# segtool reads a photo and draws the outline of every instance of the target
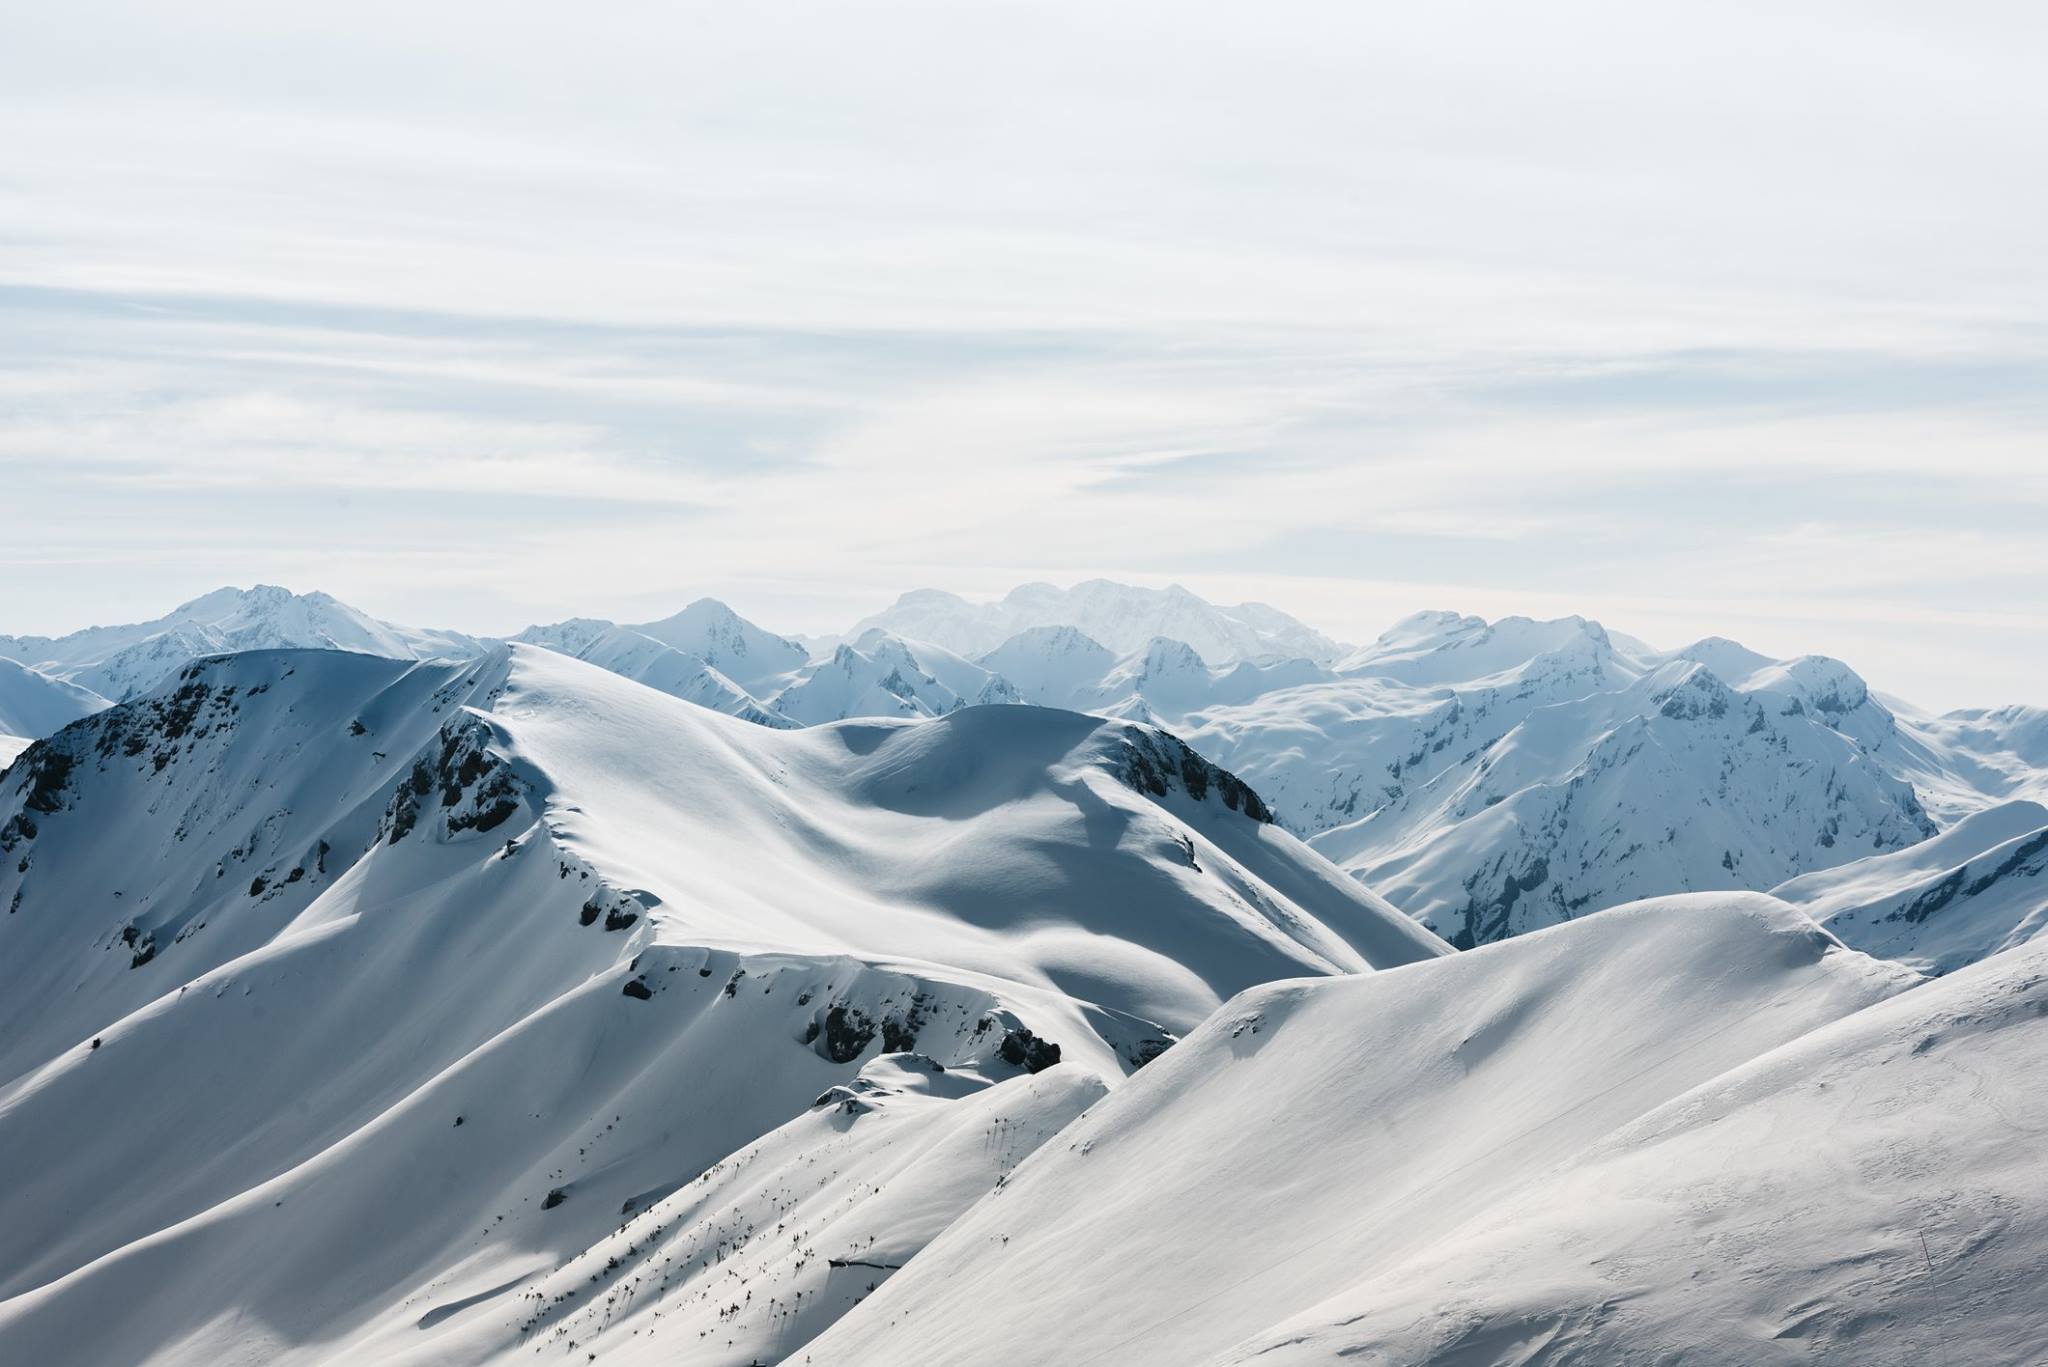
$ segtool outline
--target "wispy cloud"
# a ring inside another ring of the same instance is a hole
[[[112,614],[140,582],[165,598],[256,577],[322,586],[390,615],[498,630],[572,610],[630,615],[714,591],[786,628],[829,628],[918,583],[993,593],[1020,579],[1107,574],[1277,602],[1353,639],[1426,602],[1480,611],[1585,612],[1660,638],[1750,631],[1761,648],[1849,654],[1897,690],[1943,703],[2038,696],[2048,657],[2037,608],[2048,573],[2048,276],[2038,259],[2048,182],[2029,176],[2048,100],[2029,63],[2048,22],[2030,5],[1664,8],[1281,5],[1258,16],[1205,6],[618,7],[574,25],[463,5],[314,12],[226,2],[181,8],[85,0],[20,17],[1,53],[0,234],[0,572],[11,630],[58,629]]]

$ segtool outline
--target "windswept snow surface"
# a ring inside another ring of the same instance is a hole
[[[52,677],[10,659],[0,658],[0,735],[34,738],[42,737],[109,705],[108,700],[85,688]]]
[[[943,719],[770,730],[693,706],[549,650],[512,645],[467,663],[417,663],[322,651],[253,652],[190,664],[159,693],[101,712],[28,749],[0,782],[0,1148],[21,1180],[0,1186],[0,1360],[44,1364],[278,1362],[478,1363],[604,1351],[609,1361],[744,1363],[780,1359],[861,1299],[1073,1115],[1244,986],[1273,977],[1367,971],[1445,955],[1448,949],[1271,824],[1254,793],[1156,730],[1039,708],[967,708]]]
[[[381,622],[323,593],[296,594],[278,586],[260,585],[250,589],[223,588],[179,606],[161,618],[134,625],[93,627],[58,638],[0,636],[0,655],[117,701],[152,691],[194,658],[223,652],[294,647],[326,648],[408,659],[470,659],[483,649],[478,639],[453,632],[424,630]]]
[[[1255,987],[1076,1121],[808,1351],[813,1364],[1185,1364],[1258,1361],[1446,1364],[1807,1361],[1818,1341],[1847,1361],[1914,1362],[1972,1306],[1985,1343],[2040,1343],[2048,1314],[2027,1271],[2045,1250],[2039,1095],[2024,1082],[2048,1035],[2041,962],[1978,974],[1976,994],[1927,996],[1915,974],[1845,948],[1788,905],[1759,894],[1709,894],[1647,901],[1468,953],[1366,978]],[[1919,1229],[1937,1235],[1949,1280],[1945,1314],[1920,1265]],[[1976,1063],[1976,1042],[2009,1027],[2005,1048]],[[1906,1339],[1893,1315],[1918,1317]]]
[[[1490,1363],[1585,1367],[1681,1362],[1746,1367],[1824,1362],[1886,1367],[2041,1363],[2048,1340],[2048,1300],[2040,1295],[2040,1269],[2048,1260],[2048,1166],[2040,1152],[2048,1111],[2039,1082],[2048,1040],[2048,945],[2034,943],[1819,1029],[1662,1106],[1380,1279],[1361,1279],[1312,1309],[1211,1359],[1218,1367],[1462,1367]]]

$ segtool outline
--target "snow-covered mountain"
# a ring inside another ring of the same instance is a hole
[[[59,638],[0,636],[0,658],[11,659],[115,701],[152,691],[196,657],[231,651],[301,647],[327,648],[405,659],[471,659],[483,649],[482,641],[459,633],[412,628],[379,621],[323,593],[296,594],[278,586],[260,585],[250,589],[223,588],[181,605],[154,621],[122,626],[92,627]]]
[[[580,618],[440,661],[321,649],[215,653],[26,747],[0,776],[0,1151],[21,1180],[0,1185],[0,1361],[52,1364],[663,1362],[1393,1364],[2023,1360],[2048,1334],[2032,1273],[2048,1253],[2037,1075],[2048,1022],[2048,809],[2029,800],[2042,733],[2026,709],[1929,719],[1883,701],[1834,660],[1773,661],[1721,640],[1663,653],[1585,623],[1419,616],[1343,659],[1208,659],[1186,641],[1152,636],[1119,653],[1074,626],[1025,628],[978,657],[871,628],[818,659],[710,602],[639,628]],[[1270,777],[1302,826],[1346,785],[1361,796],[1300,842],[1211,746]],[[1597,911],[1605,898],[1765,879],[1778,892],[1700,891]],[[1461,932],[1462,955],[1405,911]]]
[[[929,643],[904,641],[879,630],[868,630],[852,644],[840,644],[827,659],[806,666],[771,696],[774,710],[801,725],[812,725],[860,717],[935,717],[972,705],[1020,703],[1016,689],[992,671]]]
[[[1418,764],[1402,771],[1375,812],[1317,836],[1317,847],[1462,944],[1482,943],[1667,890],[1740,889],[1921,841],[1937,831],[1909,785],[1874,765],[1852,740],[1804,714],[1787,714],[1724,684],[1702,665],[1673,661],[1618,689],[1528,708],[1498,738],[1482,734],[1489,720],[1504,721],[1496,692],[1477,691],[1470,712],[1438,723],[1457,738],[1437,765],[1422,751],[1443,735],[1417,737]],[[1500,685],[1513,691],[1532,681],[1519,676]]]
[[[726,714],[769,727],[788,728],[797,724],[760,701],[699,656],[666,644],[636,629],[594,619],[573,619],[561,623],[531,627],[512,639],[538,645],[595,665],[671,696]]]
[[[795,642],[766,632],[714,600],[702,600],[667,622],[628,628],[591,618],[528,628],[513,639],[565,653],[689,702],[767,726],[782,728],[816,725],[855,718],[941,716],[965,706],[1023,701],[1006,681],[986,668],[929,643],[904,641],[880,630],[869,630],[852,643],[841,643],[822,659],[806,661]],[[648,634],[657,627],[674,639],[740,664],[750,675],[746,686],[723,674],[704,657]]]
[[[1149,591],[1098,581],[1065,591],[1029,584],[991,605],[914,592],[881,617],[902,631],[864,623],[822,658],[706,598],[661,621],[624,626],[587,617],[528,629],[517,636],[714,710],[777,729],[866,717],[929,718],[981,703],[1026,702],[1165,726],[1247,779],[1288,827],[1397,905],[1462,945],[1485,942],[1644,896],[1690,890],[1763,890],[1808,873],[1910,847],[1988,805],[2048,798],[2048,711],[2016,707],[1932,717],[1880,697],[1844,663],[1816,656],[1777,661],[1720,637],[1663,652],[1575,616],[1549,621],[1418,612],[1361,649],[1344,649],[1257,605],[1221,610],[1182,590]],[[189,655],[311,637],[397,658],[475,655],[477,640],[378,624],[324,596],[262,589],[210,595],[145,628],[96,628],[28,652],[122,679],[180,665]],[[970,654],[945,642],[978,644],[1022,622],[1028,625]],[[1940,962],[1959,963],[1969,948],[1949,942]]]
[[[1766,889],[1797,875],[1914,845],[1977,808],[2033,790],[2048,774],[2034,765],[2028,710],[1936,720],[1888,707],[1844,664],[1817,656],[1777,662],[1718,639],[1663,653],[1579,619],[1494,621],[1431,612],[1410,618],[1337,665],[1330,678],[1156,718],[1248,779],[1292,828],[1388,898],[1462,944],[1484,942],[1637,898],[1675,891]]]
[[[1024,701],[1036,705],[1073,708],[1096,697],[1102,681],[1118,663],[1116,654],[1075,627],[1062,625],[1026,628],[980,658],[979,664],[1006,679]]]
[[[0,658],[0,735],[34,739],[43,736],[109,705],[108,700],[88,689],[55,678],[13,660]]]
[[[633,627],[637,632],[696,656],[751,692],[805,664],[810,654],[801,644],[766,631],[745,619],[721,602],[706,598],[695,601],[671,617]]]
[[[2048,928],[2048,809],[2033,801],[2015,801],[1973,813],[1939,835],[1912,847],[1797,877],[1773,890],[1775,895],[1797,905],[1853,946],[1932,972],[1948,972],[1985,956],[2031,940]]]
[[[781,1358],[853,1306],[1068,1120],[1243,987],[1275,978],[1363,973],[1447,954],[1448,948],[1294,840],[1238,781],[1158,730],[1035,707],[970,707],[942,718],[776,730],[721,716],[549,650],[513,644],[471,661],[422,663],[327,651],[256,651],[190,664],[160,692],[102,711],[29,748],[0,781],[0,964],[0,1150],[27,1180],[0,1185],[0,1360],[36,1363],[488,1362],[549,1353],[728,1363]]]
[[[775,706],[774,696],[789,686],[810,655],[799,643],[766,631],[715,599],[696,600],[679,612],[659,621],[623,626],[602,619],[580,618],[528,628],[509,639],[541,646],[583,660],[671,695],[761,725],[784,728],[800,724]],[[878,709],[838,715],[897,715],[893,710]]]
[[[2038,1360],[2048,1320],[2033,1274],[2048,1253],[2048,1171],[2037,1140],[2048,1114],[2034,1081],[2048,1044],[2048,943],[1999,956],[1933,985],[1841,946],[1784,903],[1739,893],[1656,900],[1370,979],[1273,984],[1235,998],[1172,1052],[1083,1114],[805,1353],[818,1366],[1093,1363],[1449,1367],[1537,1364],[2023,1363]]]
[[[964,656],[979,657],[1031,628],[1069,626],[1119,654],[1132,652],[1161,637],[1185,643],[1207,661],[1220,664],[1275,655],[1331,662],[1347,648],[1272,607],[1255,603],[1226,607],[1211,604],[1179,586],[1156,591],[1095,579],[1064,590],[1045,583],[1023,584],[996,602],[972,603],[952,593],[927,589],[905,593],[892,606],[855,624],[852,637],[876,627],[907,638],[932,642]]]

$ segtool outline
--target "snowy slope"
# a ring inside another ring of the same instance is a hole
[[[782,728],[797,724],[774,705],[773,695],[788,687],[810,658],[806,649],[794,641],[766,631],[715,599],[698,599],[676,614],[656,622],[622,626],[603,619],[579,618],[529,627],[508,639],[541,646],[589,662],[673,696],[763,725]],[[892,710],[839,715],[897,715]]]
[[[1182,590],[1138,590],[1097,580],[1068,590],[1028,584],[994,604],[971,605],[946,593],[914,592],[820,659],[707,598],[662,621],[631,626],[576,618],[519,635],[687,701],[774,728],[867,717],[928,718],[978,703],[1027,702],[1164,726],[1247,779],[1287,827],[1411,914],[1462,943],[1483,942],[1640,897],[1673,891],[1770,888],[1790,878],[1906,847],[1998,802],[2048,798],[2048,711],[2019,707],[1930,716],[1881,697],[1843,663],[1814,655],[1777,661],[1721,637],[1662,652],[1574,616],[1550,621],[1418,612],[1361,649],[1341,649],[1269,608],[1217,608]],[[473,655],[476,641],[378,624],[324,596],[224,589],[144,627],[93,629],[53,643],[0,639],[0,652],[66,658],[48,669],[98,671],[118,694],[199,654],[280,643],[324,642],[397,657]],[[1991,951],[1993,940],[1944,944],[1944,964]]]
[[[34,738],[6,735],[0,735],[0,770],[4,770],[23,751],[34,742]]]
[[[880,662],[910,666],[929,677],[957,702],[945,707],[1022,702],[1015,687],[995,670],[931,643],[901,638],[879,630],[870,630],[851,643],[857,650]]]
[[[648,1360],[765,1361],[830,1322],[1106,1086],[1251,982],[1411,963],[1447,950],[1270,823],[1254,795],[1159,732],[1039,708],[968,708],[940,720],[770,730],[695,707],[548,650],[514,645],[472,663],[424,664],[329,652],[256,652],[196,663],[162,693],[103,712],[30,749],[0,782],[0,962],[29,966],[0,997],[0,1153],[36,1180],[0,1186],[0,1359],[43,1363],[281,1361],[485,1362],[599,1336]]]
[[[2036,944],[1989,960],[1816,1031],[1663,1106],[1380,1280],[1360,1280],[1304,1314],[1211,1359],[1212,1363],[1294,1367],[1544,1363],[1559,1367],[1617,1367],[1678,1361],[1729,1367],[1845,1362],[1880,1367],[2039,1363],[2048,1336],[2048,1303],[2039,1294],[2038,1271],[2048,1256],[2048,1171],[2039,1146],[2048,1118],[2037,1079],[2048,1042],[2048,946]]]
[[[1973,813],[1942,834],[1909,848],[1795,878],[1775,889],[1773,894],[1799,906],[1847,942],[1865,950],[1932,972],[1945,972],[2034,938],[2048,925],[2048,807],[2021,800]]]
[[[1663,653],[1577,616],[1548,621],[1419,612],[1333,665],[1274,659],[1212,669],[1186,644],[1162,639],[1117,657],[1072,626],[1033,628],[981,658],[1029,700],[1160,723],[1247,778],[1288,826],[1398,905],[1462,944],[1484,942],[1641,897],[1685,890],[1762,890],[1800,874],[1907,847],[1991,803],[2048,791],[2048,725],[2036,709],[2014,708],[1933,718],[1881,701],[1846,664],[1814,655],[1780,662],[1718,637]]]
[[[715,599],[698,599],[669,618],[636,625],[633,630],[698,658],[752,693],[766,687],[774,680],[806,664],[810,652],[797,643],[761,629]]]
[[[1257,603],[1226,607],[1211,604],[1179,586],[1154,591],[1097,579],[1064,590],[1043,583],[1022,585],[997,602],[976,604],[940,590],[919,590],[904,594],[891,607],[854,625],[850,637],[876,627],[912,639],[930,641],[971,659],[991,652],[1013,637],[1032,628],[1067,626],[1118,654],[1139,650],[1157,636],[1185,643],[1205,659],[1218,664],[1276,655],[1330,662],[1346,648],[1272,607]]]
[[[1463,944],[1481,943],[1672,889],[1741,889],[1918,842],[1936,832],[1908,785],[1880,771],[1847,737],[1732,690],[1699,664],[1673,662],[1622,689],[1533,709],[1468,762],[1409,774],[1409,783],[1369,818],[1322,833],[1316,845],[1412,913]]]
[[[1633,1126],[1764,1054],[1913,986],[1915,975],[1843,948],[1789,906],[1755,894],[1661,898],[1497,945],[1361,980],[1269,984],[1236,998],[1172,1051],[1088,1111],[807,1352],[814,1364],[1184,1364],[1239,1359],[1243,1345],[1286,1341],[1278,1329],[1330,1301],[1446,1258],[1473,1226],[1549,1192],[1560,1167],[1600,1153]],[[1502,1285],[1453,1259],[1410,1293],[1419,1314],[1439,1304],[1446,1285],[1540,1295],[1540,1258],[1522,1284]],[[1624,1357],[1536,1358],[1542,1324],[1443,1362],[1622,1361]],[[1685,1296],[1687,1266],[1624,1266],[1618,1275]],[[1792,1149],[1825,1154],[1816,1129],[1798,1131]],[[1712,1177],[1711,1153],[1669,1180]],[[1853,1237],[1836,1249],[1842,1258],[1865,1254],[1871,1245]],[[1397,1353],[1365,1361],[1408,1364],[1426,1359]]]
[[[1845,664],[1816,656],[1778,662],[1719,638],[1660,653],[1577,617],[1548,622],[1419,613],[1339,663],[1333,676],[1161,719],[1254,784],[1287,824],[1360,878],[1447,935],[1478,943],[1640,897],[1672,891],[1769,888],[1788,878],[1913,845],[1966,815],[2048,781],[2029,708],[1935,720],[1884,703]]]
[[[1023,701],[1179,727],[1187,723],[1203,709],[1245,702],[1282,690],[1334,679],[1331,671],[1307,659],[1274,656],[1213,667],[1185,642],[1159,636],[1118,657],[1072,627],[1046,627],[1023,631],[980,659],[981,665],[1001,677]]]
[[[700,658],[633,629],[591,619],[574,619],[563,623],[530,628],[515,639],[553,649],[682,700],[761,725],[786,729],[797,724],[762,702]]]
[[[981,666],[928,643],[908,641],[871,629],[853,643],[836,646],[830,657],[799,669],[770,699],[775,710],[799,724],[813,725],[860,717],[936,717],[970,705],[1017,703],[1022,699],[1004,678]]]
[[[1094,697],[1101,682],[1117,663],[1117,655],[1073,626],[1062,625],[1033,627],[1016,634],[980,658],[980,664],[1008,681],[1026,703],[1085,711],[1085,703]]]
[[[296,594],[277,586],[259,585],[252,589],[224,588],[181,605],[163,617],[141,624],[89,628],[60,638],[0,636],[0,654],[115,700],[150,692],[195,657],[231,651],[301,647],[329,648],[405,659],[472,658],[483,649],[479,640],[455,632],[422,630],[379,621],[323,593]]]
[[[31,738],[44,736],[109,705],[108,700],[87,689],[59,680],[10,659],[0,659],[0,734]]]

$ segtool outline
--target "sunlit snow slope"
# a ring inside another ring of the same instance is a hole
[[[0,1362],[486,1362],[601,1342],[622,1361],[773,1361],[848,1310],[1064,1122],[1237,990],[1270,977],[1366,971],[1441,956],[1447,949],[1272,825],[1254,793],[1158,731],[1036,708],[971,708],[942,719],[771,730],[698,708],[555,653],[520,645],[467,664],[423,664],[323,651],[255,652],[192,664],[157,694],[96,714],[25,752],[0,780],[0,1152],[21,1180],[0,1185]]]
[[[814,1364],[1196,1364],[1285,1339],[1284,1327],[1333,1299],[1400,1278],[1420,1316],[1467,1288],[1542,1301],[1543,1258],[1530,1256],[1520,1286],[1457,1259],[1470,1233],[1512,1206],[1542,1207],[1560,1172],[1607,1152],[1646,1118],[1777,1048],[1912,987],[1917,976],[1845,948],[1787,905],[1756,894],[1704,895],[1646,901],[1459,956],[1360,980],[1268,984],[1236,998],[1174,1050],[1089,1111],[809,1351]],[[1616,1302],[1641,1284],[1682,1300],[1704,1251],[1667,1245],[1662,1259],[1616,1269]],[[1876,1202],[1839,1227],[1812,1227],[1809,1247],[1848,1261],[1906,1248],[1894,1228],[1879,1241],[1860,1219]],[[1391,1353],[1380,1363],[1619,1362],[1633,1358],[1516,1358],[1545,1327],[1535,1316],[1524,1337],[1438,1358]],[[1715,1183],[1717,1150],[1710,1146],[1663,1174],[1671,1189],[1726,1206],[1747,1192]],[[1837,1137],[1821,1124],[1772,1134],[1779,1151],[1818,1165]],[[1687,1322],[1704,1341],[1749,1343],[1777,1326]],[[1813,1294],[1786,1277],[1785,1307]],[[1434,1278],[1405,1279],[1422,1262],[1436,1266]]]
[[[2048,1041],[2048,944],[1998,955],[1795,1041],[1660,1107],[1383,1278],[1363,1278],[1312,1309],[1210,1360],[1214,1367],[1469,1367],[1473,1364],[1620,1367],[1678,1362],[1740,1367],[1851,1363],[1864,1367],[1972,1367],[2042,1362],[2048,1327],[2039,1271],[2048,1260],[2048,1106],[2039,1083]]]

